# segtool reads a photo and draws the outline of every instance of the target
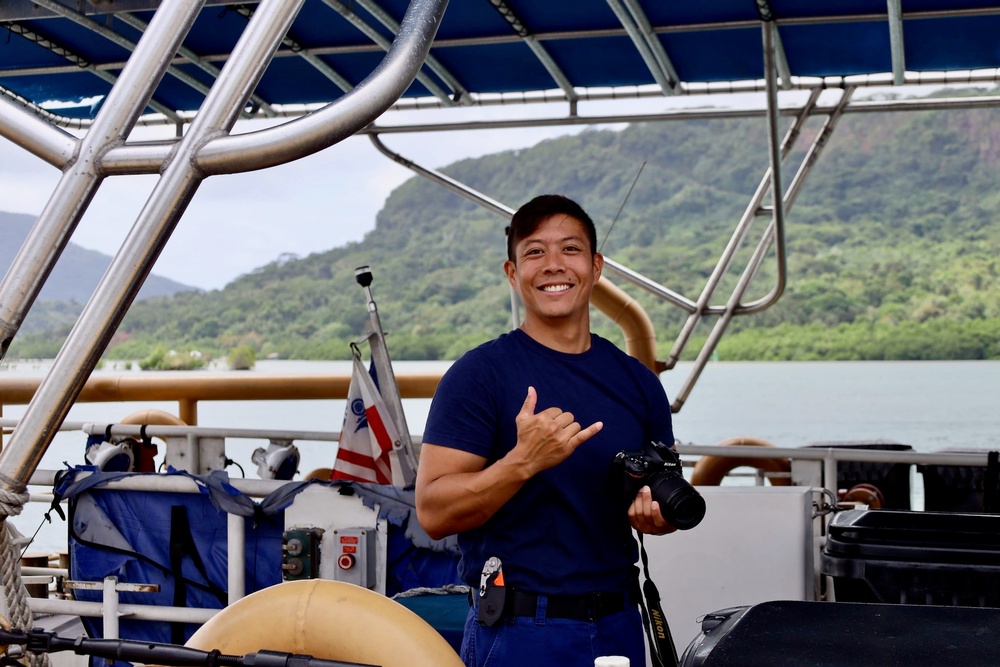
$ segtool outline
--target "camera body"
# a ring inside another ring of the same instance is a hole
[[[610,482],[620,490],[622,501],[626,507],[631,504],[642,487],[650,486],[653,500],[658,502],[664,519],[679,529],[686,530],[695,527],[703,519],[705,512],[705,501],[695,488],[683,478],[682,464],[675,450],[659,442],[648,442],[640,451],[621,451],[616,454],[611,465],[612,474]]]

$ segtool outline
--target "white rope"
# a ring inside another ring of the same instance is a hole
[[[0,519],[3,523],[3,527],[0,531],[0,579],[2,583],[9,620],[12,627],[26,631],[33,627],[33,617],[27,599],[27,594],[21,578],[20,557],[23,546],[30,542],[12,525],[6,521],[7,517],[19,515],[29,499],[29,494],[25,491],[19,493],[0,488]],[[48,667],[49,663],[48,653],[35,654],[27,653],[30,667]]]
[[[29,500],[29,495],[26,491],[16,492],[0,487],[0,519],[4,519],[9,516],[18,516],[22,511],[24,506]]]

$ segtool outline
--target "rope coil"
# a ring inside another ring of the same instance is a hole
[[[14,627],[30,628],[34,626],[32,613],[28,604],[27,595],[21,576],[20,561],[21,549],[31,541],[24,536],[12,525],[6,521],[7,517],[19,515],[29,500],[29,494],[23,485],[17,485],[25,490],[14,491],[0,487],[0,521],[3,525],[0,529],[0,579],[2,583],[7,616]],[[31,667],[48,667],[49,663],[48,655],[27,653],[28,661]]]

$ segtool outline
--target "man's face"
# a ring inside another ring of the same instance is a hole
[[[514,249],[514,262],[507,261],[504,267],[510,283],[520,295],[528,317],[536,316],[545,319],[556,319],[577,316],[589,317],[589,299],[593,287],[600,275],[603,264],[601,255],[592,253],[583,222],[564,214],[556,214],[544,220],[532,234],[518,242]]]

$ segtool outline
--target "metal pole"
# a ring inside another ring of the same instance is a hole
[[[119,77],[119,84],[112,89],[86,136],[77,143],[74,159],[69,159],[62,177],[0,284],[0,359],[4,355],[104,177],[100,164],[101,154],[111,146],[122,143],[150,99],[156,86],[169,66],[172,57],[193,23],[204,0],[166,0]],[[31,129],[31,144],[50,159],[62,161],[70,143],[51,132],[41,132],[37,126],[23,123],[22,127]]]
[[[369,139],[376,149],[388,158],[427,179],[471,201],[479,206],[495,213],[509,220],[516,213],[514,209],[470,187],[443,173],[421,165],[389,149],[381,140],[378,133],[370,133]]]
[[[696,306],[695,302],[668,288],[605,256],[604,261],[604,271],[623,279],[632,284],[661,299],[669,302],[689,313],[695,312]]]
[[[398,443],[394,443],[404,482],[403,486],[407,487],[415,483],[417,463],[413,450],[399,391],[377,309],[370,287],[373,277],[369,266],[358,267],[355,273],[358,282],[364,290],[370,317],[366,323],[369,346],[371,350],[372,360],[379,378],[379,391],[396,426],[399,437]]]
[[[783,293],[786,279],[786,266],[784,236],[784,205],[781,179],[782,145],[778,140],[777,85],[777,72],[775,61],[774,31],[776,27],[773,21],[764,21],[762,25],[764,52],[764,66],[767,95],[769,155],[770,166],[755,195],[757,201],[761,200],[769,181],[772,198],[772,220],[728,302],[726,308],[699,354],[694,367],[679,390],[671,407],[673,412],[679,412],[704,368],[739,304],[740,299],[759,268],[767,248],[771,243],[772,226],[776,247],[777,283],[773,291],[775,301]],[[715,287],[712,282],[724,262],[727,269],[735,253],[735,234],[710,281],[711,291],[702,295],[706,301]],[[690,333],[700,316],[704,305],[699,297],[700,310],[688,317],[682,336]],[[680,352],[676,344],[670,358],[676,363]],[[795,134],[789,133],[789,139],[793,141],[798,134],[798,128],[793,128]],[[786,142],[785,149],[790,149],[791,142]],[[740,241],[746,230],[741,233],[738,227]],[[683,347],[680,337],[677,344]],[[804,112],[799,120],[806,118]]]
[[[117,606],[119,615],[126,616],[131,620],[144,620],[203,624],[220,611],[219,609],[200,609],[185,607],[172,607],[153,605],[126,604]],[[33,612],[40,614],[68,614],[76,616],[99,617],[103,616],[103,603],[49,598],[31,598],[29,602]]]
[[[773,240],[774,221],[772,220],[758,244],[753,254],[728,301],[724,312],[716,323],[700,351],[693,368],[676,394],[672,407],[673,412],[679,412],[708,362],[712,353],[718,344],[736,311],[740,300],[763,262],[766,253]]]
[[[231,129],[251,92],[259,81],[269,60],[289,28],[304,0],[264,0],[234,49],[231,57],[187,133],[178,145],[176,158],[169,163],[130,232],[57,356],[49,373],[40,386],[6,448],[0,454],[0,481],[6,484],[28,480],[124,316],[204,176],[195,168],[191,158],[208,137]],[[155,35],[170,27],[157,21],[160,14],[173,15],[172,6],[164,3],[150,24],[149,34]],[[171,53],[149,53],[147,57],[170,60]],[[192,0],[174,0],[179,3]]]
[[[740,246],[745,238],[753,222],[760,212],[762,203],[772,182],[773,168],[769,167],[760,182],[697,301],[692,308],[687,310],[690,314],[684,324],[666,361],[667,370],[675,366],[702,316],[714,310],[709,303],[723,277],[730,267]],[[821,89],[814,89],[806,103],[799,112],[781,143],[779,162],[788,155],[796,142],[806,121],[815,107],[821,92]],[[777,106],[776,91],[774,99],[768,97],[769,109],[769,118]],[[774,135],[772,142],[778,141]]]
[[[905,56],[903,26],[903,14],[900,0],[887,0],[887,8],[890,39],[890,50],[894,85],[903,85],[905,81]]]
[[[238,135],[214,137],[198,150],[196,161],[199,169],[208,175],[260,169],[285,163],[306,156],[343,140],[371,123],[402,95],[411,83],[429,51],[448,2],[444,0],[412,0],[402,21],[399,33],[387,55],[370,75],[350,92],[310,115],[276,127]]]
[[[228,603],[232,604],[245,596],[245,517],[233,514],[227,514],[228,577]]]
[[[115,639],[119,638],[119,603],[116,577],[110,576],[103,579],[102,613],[104,628],[104,637],[110,639]]]
[[[777,71],[775,63],[775,37],[778,26],[772,21],[765,23],[762,27],[764,42],[766,94],[767,93],[769,153],[771,177],[773,220],[775,231],[775,247],[777,270],[777,284],[775,288],[775,300],[783,293],[787,275],[784,224],[784,200],[781,176],[782,157],[778,141],[778,124]]]
[[[35,115],[27,112],[22,108],[11,102],[4,96],[0,94],[0,135],[8,139],[13,143],[31,152],[45,161],[61,170],[65,169],[74,155],[79,140],[64,130],[54,127]]]
[[[825,488],[833,493],[834,497],[837,498],[838,486],[838,466],[837,459],[830,455],[823,459],[823,483]]]
[[[843,93],[840,101],[835,109],[830,114],[813,142],[794,177],[784,197],[784,209],[786,213],[793,205],[806,177],[817,160],[822,150],[826,145],[854,91],[854,87],[848,87]],[[778,289],[784,284],[782,279],[782,285],[777,285],[766,295],[750,303],[738,305],[734,314],[745,315],[762,311],[776,303],[783,289]],[[773,224],[768,229],[768,235],[774,234]],[[781,279],[786,274],[780,274]]]
[[[514,209],[436,170],[422,166],[389,149],[381,140],[377,133],[371,133],[369,138],[373,145],[384,155],[421,176],[471,201],[481,207],[498,214],[508,220],[515,214]],[[519,299],[515,290],[509,287],[512,329],[517,329],[520,325]]]

